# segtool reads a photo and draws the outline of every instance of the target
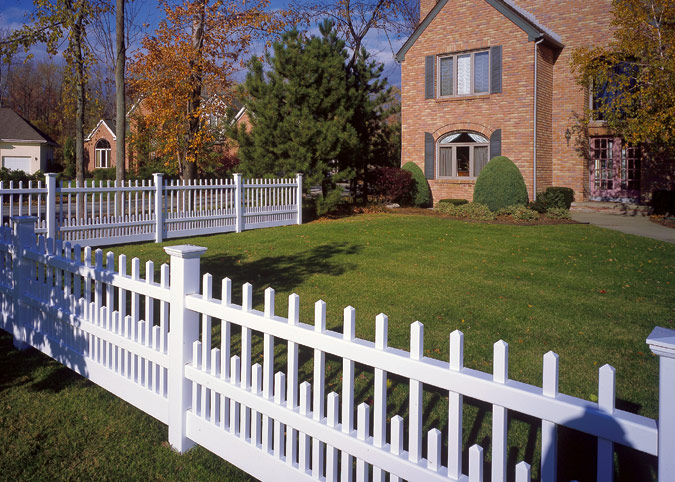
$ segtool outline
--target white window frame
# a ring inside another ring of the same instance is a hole
[[[436,158],[435,167],[437,179],[474,180],[478,177],[474,174],[474,147],[487,147],[487,158],[489,163],[490,157],[490,146],[489,139],[482,134],[470,131],[454,131],[439,137],[436,143]],[[457,176],[457,147],[469,147],[469,176]],[[486,142],[456,143],[451,143],[443,145],[442,141],[449,136],[453,134],[464,134],[476,134],[486,138]],[[441,149],[451,149],[451,176],[440,176]]]
[[[111,159],[111,145],[107,140],[103,139],[99,139],[96,144],[95,151],[95,168],[109,168]],[[101,141],[105,141],[108,145],[108,147],[97,147]]]
[[[436,97],[441,99],[448,98],[453,98],[478,95],[489,95],[491,91],[491,68],[490,49],[482,49],[480,50],[470,51],[439,55],[436,60]],[[475,92],[475,55],[482,53],[488,53],[488,86],[486,92]],[[470,90],[469,94],[457,94],[458,71],[457,64],[459,56],[471,55]],[[451,95],[441,95],[441,59],[452,58],[452,78],[453,82]]]

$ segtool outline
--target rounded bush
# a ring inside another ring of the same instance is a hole
[[[402,205],[410,205],[415,188],[414,182],[410,171],[392,167],[378,167],[369,172],[369,181],[372,192],[377,200],[389,203],[398,203]]]
[[[421,207],[429,207],[431,204],[431,192],[427,181],[421,169],[414,162],[408,162],[401,168],[410,172],[412,175],[415,186],[415,191],[412,202],[414,206]]]
[[[526,205],[528,202],[528,195],[526,186],[523,177],[518,168],[511,160],[503,156],[498,156],[489,161],[487,165],[482,169],[476,181],[473,202],[486,205],[490,210],[494,212],[506,207],[514,205]]]

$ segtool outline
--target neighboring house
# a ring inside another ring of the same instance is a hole
[[[101,168],[110,168],[115,167],[116,155],[116,124],[115,119],[101,119],[86,138],[84,145],[88,172]],[[205,103],[216,103],[215,111],[223,111],[223,116],[209,116],[206,122],[211,129],[219,129],[224,120],[224,115],[227,110],[227,106],[220,95],[215,94],[205,99]],[[132,114],[138,109],[142,115],[147,115],[142,100],[138,100],[131,108],[127,114],[127,134],[134,132],[137,127],[135,118]],[[248,122],[248,118],[244,107],[239,103],[234,101],[236,112],[233,123]],[[134,153],[127,142],[125,153],[125,170],[129,170],[139,160],[134,158]],[[223,138],[216,142],[217,148],[222,149],[224,157],[235,156],[237,154],[227,147]]]
[[[550,186],[565,186],[574,189],[577,200],[588,199],[625,201],[639,198],[650,192],[649,174],[641,164],[641,151],[609,133],[601,121],[592,121],[589,130],[590,146],[579,150],[574,133],[578,118],[591,101],[588,90],[579,86],[570,67],[571,52],[577,47],[606,44],[612,36],[610,0],[570,0],[553,2],[549,0],[420,0],[421,23],[398,53],[397,58],[402,65],[402,165],[412,160],[422,168],[431,186],[434,202],[444,198],[472,198],[476,178],[489,159],[499,155],[507,156],[516,163],[524,177],[530,197]]]
[[[21,170],[27,173],[32,174],[39,170],[45,171],[54,159],[54,148],[58,145],[51,138],[11,109],[7,108],[0,108],[0,159],[3,167],[14,170]]]

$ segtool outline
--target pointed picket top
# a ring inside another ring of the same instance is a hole
[[[115,257],[114,252],[110,251],[106,253],[106,269],[113,272],[115,271]],[[65,252],[69,254],[70,248],[69,243],[65,243]]]
[[[344,308],[343,319],[343,339],[349,341],[353,341],[355,338],[355,310],[352,306],[348,306]]]
[[[382,350],[386,349],[388,342],[388,318],[386,314],[380,313],[376,318],[376,326],[375,345],[378,350]]]
[[[205,273],[202,278],[202,295],[203,299],[208,300],[212,300],[212,291],[213,281],[211,273]]]
[[[251,389],[253,393],[259,395],[262,391],[262,367],[259,363],[255,363],[252,367],[252,385]]]
[[[274,317],[275,313],[275,290],[269,286],[265,291],[264,314],[265,317],[270,318]]]
[[[428,431],[427,444],[427,451],[428,469],[434,472],[438,472],[441,466],[441,438],[442,434],[440,430],[434,428]]]
[[[100,249],[96,249],[95,252],[95,267],[101,269],[103,266],[103,251]],[[58,255],[58,251],[57,249],[57,253]]]
[[[493,381],[500,383],[505,383],[508,379],[508,345],[505,341],[501,340],[494,344],[493,369]]]
[[[390,449],[392,454],[397,455],[402,455],[404,448],[404,439],[405,435],[404,428],[404,420],[401,416],[397,415],[391,418],[391,440]]]
[[[410,325],[410,355],[411,359],[416,360],[422,360],[423,356],[424,342],[424,324],[418,321],[416,321]]]
[[[318,300],[315,304],[315,331],[320,332],[324,332],[326,328],[326,303],[322,300]]]
[[[469,482],[483,482],[483,448],[475,443],[469,450]]]
[[[616,372],[615,368],[605,363],[599,370],[598,404],[599,408],[604,411],[611,414],[614,412],[615,408],[616,376]]]
[[[543,395],[550,397],[555,397],[558,395],[559,375],[559,357],[554,351],[550,351],[543,356]]]
[[[91,265],[91,247],[87,245],[84,249],[84,258],[85,266],[90,267]],[[47,239],[47,252],[51,254],[52,252],[53,254],[53,240],[51,239]]]
[[[459,330],[454,330],[450,335],[450,369],[458,371],[463,368],[463,345],[464,337],[463,333]]]
[[[146,283],[151,284],[154,282],[154,262],[150,260],[149,259],[146,263],[145,277]]]
[[[288,306],[288,321],[289,325],[296,325],[299,323],[300,297],[296,293],[292,293],[289,297]]]
[[[252,300],[253,288],[251,284],[247,282],[242,287],[242,310],[246,312],[251,311],[252,307]]]
[[[517,464],[515,468],[515,472],[516,482],[531,482],[531,466],[527,463],[525,461],[521,461],[521,462]]]
[[[227,306],[231,305],[232,301],[231,291],[232,285],[232,281],[227,277],[223,279],[221,285],[221,304]]]
[[[332,428],[336,428],[338,424],[339,402],[339,395],[335,392],[330,392],[327,397],[327,422],[328,426]]]
[[[140,278],[140,259],[136,257],[135,256],[132,260],[132,279],[137,280]]]
[[[300,415],[308,416],[311,412],[311,384],[305,380],[300,386],[300,399],[299,397],[300,405]]]
[[[120,254],[118,257],[118,273],[123,276],[126,276],[127,262],[127,258],[125,254]],[[75,250],[75,259],[80,260],[80,250],[79,245],[75,245],[74,252]]]

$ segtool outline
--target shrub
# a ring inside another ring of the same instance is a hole
[[[571,217],[570,212],[568,209],[562,208],[557,208],[556,207],[549,209],[546,213],[546,217],[553,219],[570,219]]]
[[[476,181],[473,202],[486,205],[493,212],[512,205],[526,205],[528,202],[528,195],[523,177],[518,168],[511,160],[503,156],[498,156],[489,161],[487,165],[482,169]]]
[[[513,218],[511,219],[530,221],[539,219],[539,213],[522,205],[513,205],[501,209],[496,212],[496,216],[507,216]]]
[[[392,167],[381,167],[373,170],[369,173],[370,180],[369,183],[372,190],[378,201],[390,203],[398,203],[404,205],[409,205],[412,201],[413,195],[415,188],[415,183],[411,172],[400,168]]]
[[[573,189],[565,187],[559,187],[553,186],[546,189],[546,193],[559,193],[563,196],[564,202],[564,208],[570,209],[571,205],[574,201],[575,198]]]
[[[116,179],[116,167],[110,168],[98,168],[93,171],[93,178],[96,182],[103,181],[111,180],[111,181]]]
[[[467,218],[477,220],[495,220],[495,215],[487,206],[476,203],[469,203],[457,205],[448,203],[442,203],[437,206],[437,211],[451,216]]]
[[[32,174],[29,174],[22,170],[11,170],[5,167],[0,167],[0,180],[8,184],[11,180],[17,186],[19,182],[23,182],[26,186],[29,181],[38,182],[45,182],[44,173],[40,170],[39,170]]]
[[[564,195],[559,191],[547,191],[538,193],[536,200],[529,204],[529,208],[540,213],[544,213],[553,208],[562,208],[567,209]]]
[[[318,217],[322,216],[336,210],[341,202],[342,196],[342,189],[339,187],[328,192],[325,198],[321,195],[317,200],[316,205],[316,213]]]
[[[414,162],[408,162],[401,168],[411,173],[414,181],[414,190],[412,202],[413,205],[419,207],[427,207],[431,206],[431,192],[427,181],[421,169]]]
[[[464,199],[442,199],[438,201],[438,205],[447,204],[455,205],[459,205],[468,204],[469,202],[468,200]]]
[[[672,216],[675,215],[675,190],[658,190],[653,192],[650,204],[651,206],[652,214],[659,215],[668,215]]]

